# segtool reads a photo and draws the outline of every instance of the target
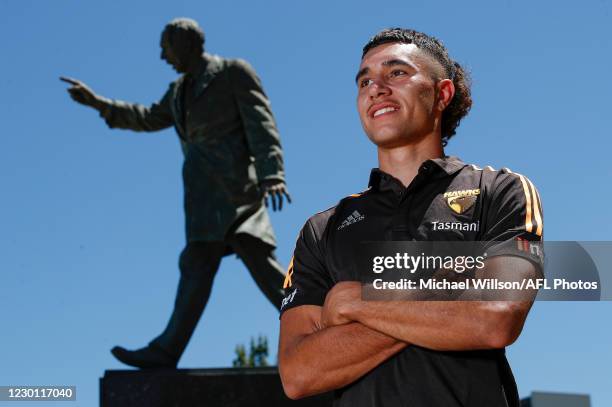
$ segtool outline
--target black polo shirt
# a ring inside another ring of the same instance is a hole
[[[407,188],[399,180],[377,169],[372,170],[368,190],[342,199],[338,205],[311,217],[300,232],[284,286],[286,295],[281,307],[281,314],[288,309],[307,304],[322,306],[327,293],[337,282],[361,280],[355,271],[356,249],[362,241],[414,240],[423,241],[484,241],[499,242],[513,240],[541,241],[543,232],[542,209],[537,190],[528,179],[507,169],[498,170],[466,164],[454,156],[424,161],[417,175]],[[411,345],[355,382],[335,392],[335,406],[408,406],[412,407],[453,406],[518,406],[516,386],[503,349],[479,351],[442,352]]]

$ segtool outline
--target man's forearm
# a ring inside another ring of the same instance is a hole
[[[323,329],[297,339],[279,354],[279,364],[284,387],[288,396],[295,399],[340,388],[353,382],[408,345],[358,323],[352,323]]]
[[[347,317],[368,327],[391,336],[399,340],[435,350],[465,350],[499,348],[506,346],[515,340],[520,331],[529,307],[524,303],[517,302],[471,301],[378,301],[367,302],[367,306],[359,306],[347,312]]]

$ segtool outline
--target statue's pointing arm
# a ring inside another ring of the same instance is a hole
[[[255,160],[255,166],[259,181],[284,181],[285,177],[283,163],[283,158],[279,135],[273,115],[270,107],[270,103],[262,88],[260,80],[252,68],[247,62],[240,60],[230,61],[232,85],[242,120],[249,149]]]
[[[172,90],[172,85],[159,102],[154,103],[148,107],[140,104],[130,103],[118,100],[105,99],[99,110],[101,116],[110,128],[115,128],[130,129],[136,131],[157,131],[171,126],[174,122],[171,110]]]
[[[96,109],[104,119],[109,127],[114,128],[118,128],[129,129],[137,131],[154,131],[166,128],[173,124],[173,116],[171,111],[172,89],[172,84],[159,102],[153,104],[149,107],[106,98],[97,94],[83,82],[72,78],[60,77],[61,80],[72,85],[67,90],[73,100],[79,103]]]

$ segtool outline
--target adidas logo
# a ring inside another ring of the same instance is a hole
[[[340,230],[346,227],[362,220],[366,217],[355,210],[352,214],[347,217],[338,228],[337,230]]]

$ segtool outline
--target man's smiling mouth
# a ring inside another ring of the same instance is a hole
[[[394,113],[400,109],[400,104],[390,101],[382,101],[371,105],[368,109],[367,113],[369,117],[373,118],[377,118],[383,115],[390,114]]]
[[[397,108],[390,106],[388,106],[377,110],[373,113],[373,117],[378,117],[378,116],[398,110]]]

